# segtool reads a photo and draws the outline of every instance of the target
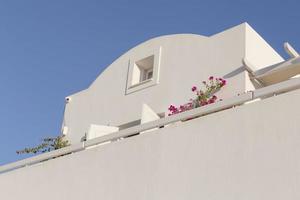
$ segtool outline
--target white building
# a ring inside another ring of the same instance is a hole
[[[261,36],[259,36],[249,25],[245,23],[208,37],[199,35],[185,34],[163,36],[149,40],[128,51],[111,64],[87,89],[67,97],[62,132],[72,144],[70,147],[37,156],[0,167],[0,194],[3,199],[73,199],[104,199],[108,200],[127,199],[163,200],[202,199],[300,199],[300,173],[300,110],[297,105],[300,99],[300,78],[295,77],[300,73],[300,59],[298,54],[287,42],[284,47],[291,58],[285,61]],[[179,105],[186,102],[192,95],[191,86],[199,85],[210,76],[226,78],[228,84],[217,93],[222,101],[167,117],[169,104]]]

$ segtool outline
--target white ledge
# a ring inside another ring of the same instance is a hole
[[[134,88],[147,83],[153,81],[153,79],[149,79],[142,81],[138,83],[134,84],[129,87],[129,89]]]
[[[287,92],[298,89],[300,88],[300,78],[292,78],[290,80],[275,84],[253,91],[253,99],[265,97],[282,93]]]
[[[64,148],[49,152],[45,153],[32,157],[25,159],[12,163],[4,165],[0,167],[0,173],[7,171],[30,165],[37,163],[54,158],[79,151],[83,150],[84,148],[84,147],[83,143],[77,143],[79,144],[72,145]]]

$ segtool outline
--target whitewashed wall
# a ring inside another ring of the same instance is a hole
[[[187,102],[193,94],[190,90],[191,86],[196,85],[201,85],[202,80],[206,80],[211,75],[228,78],[228,84],[218,96],[223,99],[254,88],[251,83],[247,80],[247,74],[244,70],[242,64],[242,59],[246,56],[258,68],[273,64],[282,61],[282,59],[249,25],[245,23],[209,37],[197,35],[189,34],[170,35],[156,38],[148,41],[132,49],[120,57],[105,70],[93,83],[88,89],[70,96],[71,100],[66,106],[64,125],[68,127],[68,132],[67,137],[73,143],[79,142],[86,132],[91,124],[118,126],[140,119],[143,103],[147,104],[157,113],[166,112],[170,104],[181,104]],[[141,55],[145,55],[149,52],[156,50],[161,47],[161,54],[159,78],[159,84],[136,92],[125,95],[129,61]]]
[[[93,200],[97,199],[114,200],[164,200],[168,199],[177,200],[187,199],[192,200],[204,199],[209,200],[221,199],[226,200],[238,199],[249,200],[263,200],[267,199],[278,200],[286,199],[295,200],[300,199],[300,122],[300,110],[297,106],[300,100],[300,90],[291,92],[196,119],[181,123],[141,135],[125,139],[45,162],[6,173],[0,175],[0,193],[1,199],[12,200],[28,199],[35,200],[51,200],[55,199],[64,200]]]

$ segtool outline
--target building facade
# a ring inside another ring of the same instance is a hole
[[[72,144],[71,146],[6,165],[0,167],[0,197],[7,200],[17,200],[22,199],[43,200],[93,200],[97,199],[114,200],[182,200],[249,199],[296,200],[300,199],[300,122],[300,111],[298,104],[300,100],[300,56],[287,42],[284,47],[290,58],[286,61],[260,37],[247,23],[240,25],[208,37],[198,35],[184,34],[165,36],[150,40],[132,49],[113,62],[87,89],[67,97],[62,132]],[[224,100],[180,113],[168,116],[168,108],[170,104],[180,105],[188,100],[192,95],[191,86],[200,84],[210,76],[221,77],[229,83],[215,94]]]

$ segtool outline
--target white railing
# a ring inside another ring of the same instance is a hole
[[[99,144],[134,135],[138,133],[156,128],[160,128],[172,123],[186,120],[192,118],[199,117],[230,108],[241,105],[248,102],[252,101],[256,99],[265,98],[279,94],[291,91],[300,88],[300,78],[295,78],[290,80],[289,80],[276,84],[253,91],[228,99],[212,104],[174,115],[154,121],[136,126],[103,136],[83,142],[74,145],[50,152],[42,154],[29,158],[25,159],[12,163],[0,166],[0,173],[9,171],[30,165],[31,165],[62,156],[84,150],[89,147],[91,147]]]

